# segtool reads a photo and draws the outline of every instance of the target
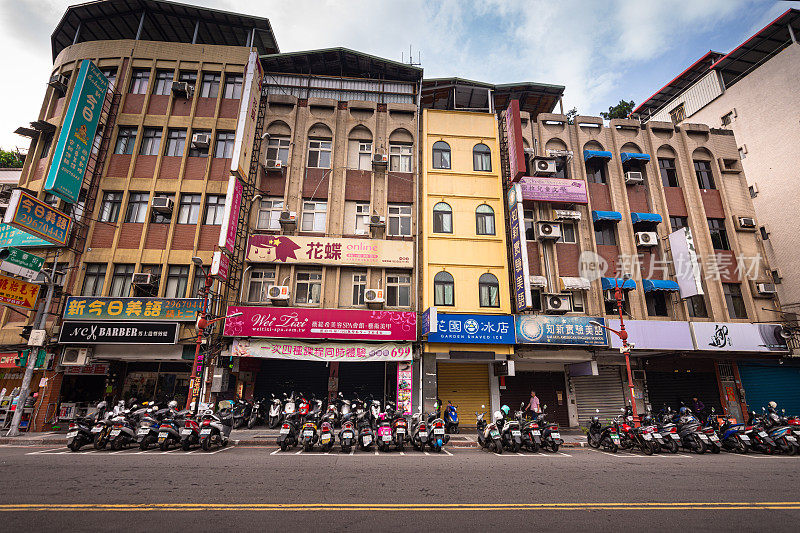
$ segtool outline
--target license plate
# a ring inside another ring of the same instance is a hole
[[[517,437],[521,436],[521,432],[518,430],[511,430],[512,436]]]
[[[708,440],[708,437],[706,435],[702,434],[700,434],[699,437],[701,440],[706,441]]]
[[[715,442],[719,441],[719,439],[716,435],[712,435],[711,434],[710,439]]]
[[[612,441],[616,444],[620,442],[620,440],[618,436],[613,436],[612,439]]]
[[[111,431],[110,435],[111,437],[115,437],[119,435],[121,432],[121,430],[119,429],[115,429]]]
[[[158,433],[158,438],[160,439],[167,438],[168,434],[168,432],[164,431]]]
[[[370,444],[372,441],[372,437],[370,436],[367,436],[363,437],[363,442],[365,446]]]
[[[419,432],[419,437],[427,437],[428,435],[428,433],[426,432]]]
[[[137,434],[140,435],[146,435],[150,432],[149,428],[142,428],[138,430]]]
[[[331,440],[331,436],[327,434],[326,434],[321,437],[321,442],[325,443]]]
[[[662,435],[659,433],[652,433],[653,438],[660,439],[662,438]]]
[[[180,433],[182,436],[189,435],[192,433],[191,429],[187,428],[183,429],[182,429]]]
[[[643,434],[643,438],[648,441],[651,441],[652,439],[652,435],[650,434]]]
[[[79,432],[78,430],[74,430],[67,433],[67,438],[72,438],[77,436]]]
[[[344,432],[342,435],[343,438],[347,438],[348,439],[353,438],[353,436],[352,432]]]
[[[382,438],[384,442],[388,442],[392,440],[392,436],[390,435],[384,435]]]
[[[206,429],[202,429],[200,433],[202,435],[208,435],[211,433],[211,429],[209,428],[204,428]]]
[[[786,435],[786,439],[791,442],[796,442],[797,440],[796,438],[792,436]]]
[[[539,430],[535,430],[531,433],[535,436],[539,436],[541,434]]]
[[[551,435],[552,438],[555,439],[560,439],[560,433],[556,432],[552,432]]]
[[[290,428],[281,428],[280,433],[281,434],[288,434],[290,430],[288,429]]]
[[[398,428],[396,431],[398,435],[402,435],[405,434],[405,429]]]
[[[490,433],[490,435],[494,438],[498,437],[499,435],[498,431],[494,430],[493,429]]]
[[[312,437],[314,433],[312,430],[307,430],[305,431],[304,432],[304,436],[307,437]]]
[[[674,440],[680,440],[680,438],[678,434],[670,434],[671,438]]]
[[[760,437],[764,438],[768,437],[767,433],[762,431],[758,432],[758,434]]]
[[[92,433],[97,433],[101,432],[103,428],[101,427],[93,427],[91,430]]]
[[[740,435],[740,438],[744,441],[749,442],[750,440],[748,436],[746,435]]]
[[[434,430],[434,434],[444,434],[444,432],[445,432],[443,428],[435,428]]]

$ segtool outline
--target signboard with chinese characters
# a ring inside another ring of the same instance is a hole
[[[91,364],[79,366],[73,366],[71,365],[62,367],[65,375],[105,375],[109,374],[110,367],[110,363],[94,363],[96,364]]]
[[[79,69],[77,78],[61,128],[51,165],[45,184],[44,189],[70,203],[77,203],[93,144],[108,86],[108,80],[90,60],[83,60]]]
[[[0,275],[0,304],[30,310],[34,309],[39,292],[40,286],[38,285],[15,279],[4,275]]]
[[[520,181],[522,192],[522,199],[527,200],[584,204],[588,204],[588,196],[586,186],[583,180],[577,179],[569,179],[546,177],[523,177]]]
[[[427,342],[471,343],[480,344],[515,344],[514,315],[489,315],[453,314],[438,312],[436,332],[427,331]]]
[[[75,321],[65,321],[62,324],[59,337],[59,343],[66,344],[176,344],[178,336],[179,324],[175,322],[97,322]]]
[[[256,51],[251,51],[249,57],[245,73],[238,119],[231,163],[231,172],[238,174],[241,179],[247,179],[251,159],[251,155],[262,89],[263,77],[263,70]]]
[[[70,217],[34,196],[16,188],[12,192],[7,209],[4,216],[3,222],[18,229],[38,237],[58,246],[67,246],[72,221]]]
[[[525,232],[523,208],[520,187],[518,183],[509,188],[508,193],[509,224],[510,228],[512,253],[512,265],[514,285],[511,292],[514,296],[515,310],[519,312],[529,309],[532,305],[527,244]]]
[[[516,320],[516,338],[518,343],[527,344],[570,345],[593,346],[606,346],[608,343],[606,330],[600,325],[606,325],[603,318],[536,315],[517,315]],[[599,325],[590,324],[596,321]]]
[[[510,101],[505,116],[505,126],[507,138],[508,154],[510,166],[510,182],[517,182],[526,171],[525,158],[521,125],[521,118],[520,114],[519,101],[515,99]]]
[[[8,254],[0,263],[0,269],[29,279],[35,278],[42,270],[44,263],[44,259],[38,256],[18,248],[10,247],[7,250]]]
[[[412,408],[412,399],[413,395],[412,378],[413,373],[411,360],[398,363],[397,374],[397,392],[396,405],[398,411],[406,415],[411,414]]]
[[[222,249],[231,255],[234,249],[243,192],[243,184],[233,173],[229,178],[223,214],[223,218],[218,245]]]
[[[0,226],[0,247],[52,247],[56,245],[23,231],[3,223]]]
[[[319,309],[260,307],[243,307],[229,306],[226,311],[229,315],[241,312],[241,316],[225,319],[224,335],[232,337],[256,337],[326,339],[369,340],[374,341],[416,341],[416,312],[345,309]]]
[[[247,260],[253,262],[307,263],[331,265],[406,268],[413,268],[413,242],[407,241],[371,239],[355,239],[328,237],[269,235],[251,235],[248,245]]]
[[[420,315],[420,321],[421,335],[426,335],[430,332],[436,333],[437,329],[437,319],[438,321],[437,308],[435,307],[429,308]]]
[[[210,272],[211,276],[221,281],[227,280],[230,264],[230,257],[226,254],[220,251],[214,252]]]
[[[786,339],[782,337],[783,327],[779,324],[692,322],[690,324],[693,334],[696,350],[711,351],[771,352],[788,352]]]
[[[412,357],[412,344],[402,344],[332,343],[307,343],[295,340],[249,339],[234,339],[231,350],[231,355],[235,357],[251,357],[332,362],[399,361],[410,361]]]
[[[129,320],[172,321],[183,322],[196,320],[198,311],[202,309],[203,299],[197,298],[174,299],[166,298],[139,298],[129,297],[121,298],[71,296],[67,298],[63,319],[76,320]]]
[[[692,296],[704,294],[702,283],[702,276],[692,233],[690,228],[685,227],[671,233],[668,237],[675,275],[679,288],[680,297],[684,299]]]

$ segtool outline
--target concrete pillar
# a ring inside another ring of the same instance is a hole
[[[422,356],[422,406],[424,412],[430,412],[434,410],[437,399],[437,365],[435,353],[423,353]]]

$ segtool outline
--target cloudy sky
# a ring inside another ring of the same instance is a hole
[[[640,103],[710,49],[727,53],[764,25],[797,2],[762,0],[453,0],[436,1],[405,0],[401,2],[329,0],[254,1],[238,0],[186,0],[186,2],[270,18],[281,52],[341,46],[396,60],[412,46],[415,58],[419,52],[426,77],[454,76],[496,83],[531,81],[565,85],[565,110],[575,106],[583,114],[597,114],[623,98]],[[27,142],[12,131],[37,118],[51,65],[50,35],[68,5],[77,0],[0,0],[0,72],[4,73],[0,89],[0,148],[27,147]]]

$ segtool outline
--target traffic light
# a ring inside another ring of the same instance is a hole
[[[21,367],[23,368],[27,366],[27,364],[28,354],[29,350],[25,350],[21,352],[18,352],[18,356],[15,360],[15,364],[17,367]]]
[[[23,368],[27,367],[29,354],[30,354],[30,348],[17,353],[18,355],[15,361],[16,366]],[[38,349],[36,356],[35,368],[43,368],[45,364],[46,360],[46,351],[43,349]]]

